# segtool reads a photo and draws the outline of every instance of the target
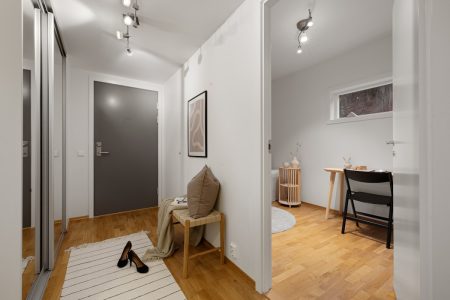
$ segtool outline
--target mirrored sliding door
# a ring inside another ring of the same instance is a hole
[[[23,209],[22,216],[22,222],[23,226],[22,235],[22,298],[25,299],[30,292],[34,283],[41,271],[41,243],[40,192],[40,165],[41,161],[40,156],[40,105],[41,101],[40,92],[40,55],[41,13],[40,9],[35,8],[31,0],[23,0],[23,138],[22,147],[23,170],[22,205]]]
[[[49,97],[49,148],[50,152],[49,167],[49,215],[50,249],[50,269],[53,269],[65,230],[65,146],[65,55],[60,37],[55,29],[55,23],[53,14],[49,12],[48,17],[48,35]]]
[[[65,53],[50,6],[44,4],[43,0],[23,0],[23,62],[23,211],[22,215],[23,223],[22,239],[23,243],[22,255],[23,259],[22,264],[22,299],[40,299],[42,295],[51,271],[55,266],[55,262],[63,240],[66,222],[65,205],[65,82]]]

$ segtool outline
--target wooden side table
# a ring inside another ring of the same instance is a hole
[[[332,199],[336,174],[339,174],[340,180],[340,184],[339,191],[340,195],[339,212],[342,213],[344,200],[344,183],[345,179],[344,176],[344,172],[342,168],[324,168],[325,171],[330,173],[329,189],[328,198],[328,202],[326,210],[325,219],[329,219],[329,213],[331,206]]]
[[[287,205],[290,207],[293,205],[301,205],[301,170],[298,168],[279,168],[279,184],[278,182],[279,190],[279,194],[278,201],[280,204]]]

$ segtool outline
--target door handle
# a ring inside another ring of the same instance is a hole
[[[393,140],[389,140],[391,141],[386,141],[386,144],[389,145],[395,146],[395,141]]]
[[[23,158],[28,158],[29,156],[29,141],[23,141],[23,143],[22,154]]]
[[[98,157],[102,157],[104,155],[109,155],[110,153],[111,152],[102,151],[102,142],[96,142],[96,156]]]

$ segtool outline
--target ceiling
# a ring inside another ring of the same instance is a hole
[[[116,30],[126,31],[122,21],[122,14],[128,10],[122,5],[120,0],[51,0],[53,8],[71,64],[76,67],[94,71],[153,82],[163,82],[175,72],[216,30],[234,11],[244,0],[139,0],[140,8],[139,13],[141,26],[137,29],[130,28],[131,39],[130,44],[134,54],[130,57],[125,54],[126,42],[117,40],[115,36]]]
[[[388,35],[392,33],[392,16],[393,0],[280,0],[271,10],[272,25],[272,78],[276,79],[306,68],[325,60],[332,58],[361,45]],[[315,25],[309,29],[307,33],[309,40],[304,46],[302,55],[296,53],[298,45],[296,23],[301,19],[308,18],[308,8],[312,8],[312,15]]]

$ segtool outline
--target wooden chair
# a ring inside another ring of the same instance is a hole
[[[220,252],[220,263],[224,264],[225,236],[225,219],[224,214],[214,210],[208,216],[201,218],[194,219],[190,217],[188,209],[181,210],[173,210],[173,216],[184,228],[184,246],[183,269],[183,277],[186,278],[188,277],[188,265],[189,259],[191,259],[214,252]],[[211,249],[189,256],[189,242],[190,228],[217,222],[220,222],[220,247]]]
[[[341,233],[345,233],[346,220],[348,219],[356,221],[357,226],[359,222],[369,224],[385,228],[387,228],[387,233],[386,248],[390,248],[391,242],[393,223],[393,180],[391,172],[377,172],[357,171],[346,169],[344,169],[345,177],[348,189],[347,191],[343,216],[342,230]],[[352,190],[350,181],[369,183],[390,183],[390,195],[388,196],[362,192],[356,192]],[[356,201],[378,205],[387,205],[389,208],[389,214],[388,218],[371,214],[356,211],[354,201]],[[349,200],[353,208],[354,216],[347,216],[348,205]],[[369,217],[363,219],[358,217],[358,215]],[[377,220],[382,222],[375,222],[371,220]]]

